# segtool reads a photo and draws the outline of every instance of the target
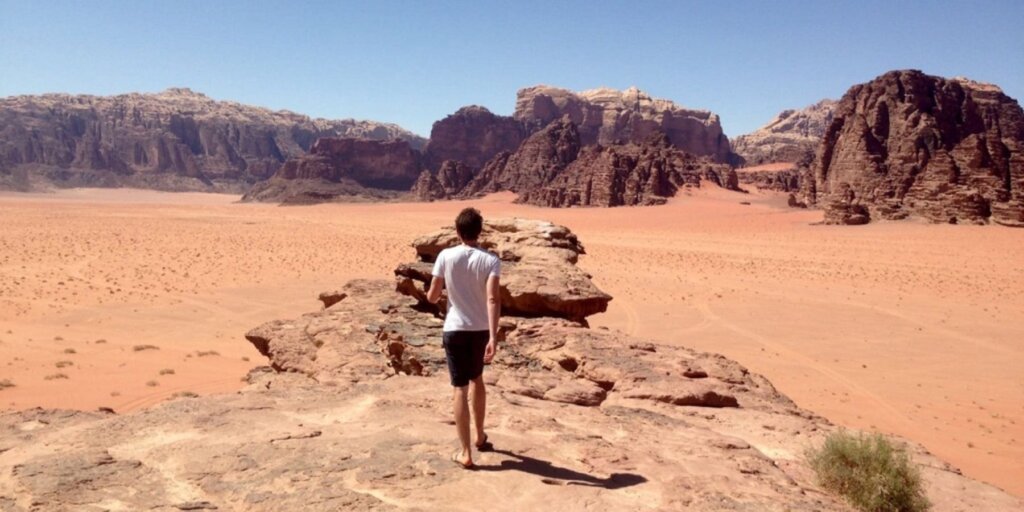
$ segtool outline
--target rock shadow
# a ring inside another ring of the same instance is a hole
[[[497,465],[477,465],[477,470],[484,471],[519,471],[540,476],[543,483],[551,485],[579,485],[604,488],[611,490],[633,486],[649,481],[643,475],[629,473],[613,473],[605,478],[600,478],[593,475],[554,465],[548,461],[514,453],[510,451],[495,449],[490,452],[504,455],[514,460],[503,460]]]

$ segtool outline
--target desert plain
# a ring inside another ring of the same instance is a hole
[[[237,203],[238,196],[126,190],[78,189],[46,194],[0,193],[0,407],[7,411],[38,407],[92,410],[106,406],[120,413],[144,408],[183,393],[209,394],[239,390],[247,370],[265,362],[242,334],[267,320],[293,317],[318,308],[317,294],[357,277],[382,278],[412,256],[411,239],[450,222],[460,208],[473,204],[487,217],[538,218],[569,226],[588,250],[579,263],[613,299],[607,313],[591,317],[591,324],[726,356],[763,375],[798,404],[840,425],[898,435],[918,442],[970,476],[1024,497],[1024,265],[1024,230],[993,226],[942,225],[911,221],[879,222],[857,227],[817,225],[821,211],[786,208],[784,195],[754,191],[748,195],[719,189],[686,191],[657,208],[551,209],[515,204],[511,193],[494,194],[478,200],[425,203],[361,203],[290,207]]]

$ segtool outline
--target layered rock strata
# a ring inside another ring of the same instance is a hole
[[[403,141],[381,141],[347,138],[323,138],[314,143],[309,154],[286,161],[270,180],[255,185],[243,197],[243,201],[280,200],[284,202],[297,200],[308,187],[322,201],[343,197],[347,200],[354,194],[373,198],[390,191],[395,195],[410,189],[416,181],[420,171],[420,154]]]
[[[593,206],[630,206],[663,204],[681,188],[699,188],[705,180],[723,188],[739,191],[736,172],[727,165],[715,163],[705,158],[696,158],[670,145],[664,136],[655,136],[643,143],[606,146],[589,146],[579,152],[578,157],[560,173],[544,185],[523,190],[518,198],[520,202],[552,207]]]
[[[106,97],[58,94],[0,98],[0,169],[13,178],[0,179],[0,186],[20,183],[24,188],[92,186],[127,186],[173,190],[238,190],[271,176],[287,158],[303,154],[319,137],[336,136],[382,140],[404,140],[414,148],[422,147],[425,140],[394,125],[367,121],[315,119],[285,111],[276,111],[213,99],[186,89],[172,89],[156,94],[129,94]]]
[[[732,156],[728,139],[723,133],[718,116],[710,111],[689,109],[667,100],[653,98],[644,92],[632,87],[624,91],[602,88],[576,93],[563,89],[542,85],[518,90],[514,118],[536,130],[566,116],[579,127],[581,143],[585,145],[602,144],[639,143],[658,133],[666,134],[673,145],[693,155],[709,157],[718,162],[729,162]]]
[[[836,106],[835,116],[824,137],[813,166],[815,181],[808,197],[829,211],[834,207],[840,210],[837,215],[825,214],[828,222],[843,218],[852,204],[864,210],[871,219],[895,219],[917,216],[936,222],[995,223],[1024,227],[1024,114],[1019,104],[995,86],[962,79],[945,79],[910,70],[889,72],[867,83],[853,86]]]
[[[833,118],[837,101],[826,99],[803,109],[796,110],[792,109],[783,111],[767,124],[755,131],[735,138],[731,144],[732,149],[740,158],[743,165],[752,166],[781,162],[796,163],[814,154]]]

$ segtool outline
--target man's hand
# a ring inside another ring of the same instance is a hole
[[[496,341],[494,337],[491,337],[487,344],[485,348],[484,357],[484,364],[490,364],[495,356],[496,350]]]

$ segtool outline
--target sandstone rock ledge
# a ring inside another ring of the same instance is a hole
[[[638,339],[614,331],[586,328],[579,318],[510,316],[502,320],[504,339],[497,359],[484,376],[490,385],[488,427],[497,451],[477,455],[478,472],[463,471],[447,460],[455,446],[450,418],[450,393],[440,341],[440,313],[425,307],[411,290],[398,291],[388,280],[356,280],[320,296],[326,308],[293,320],[266,323],[245,335],[272,365],[250,371],[247,387],[238,393],[172,400],[151,409],[126,415],[36,410],[0,414],[0,510],[478,510],[850,510],[841,501],[818,490],[801,460],[802,451],[834,428],[827,421],[797,407],[763,378],[724,357]],[[566,228],[541,222],[515,220],[490,223],[484,242],[516,267],[507,270],[510,283],[524,266],[547,261],[572,269],[583,248]],[[994,488],[968,479],[912,444],[937,510],[1016,510],[1024,503]],[[443,231],[415,242],[421,260],[451,242]]]

